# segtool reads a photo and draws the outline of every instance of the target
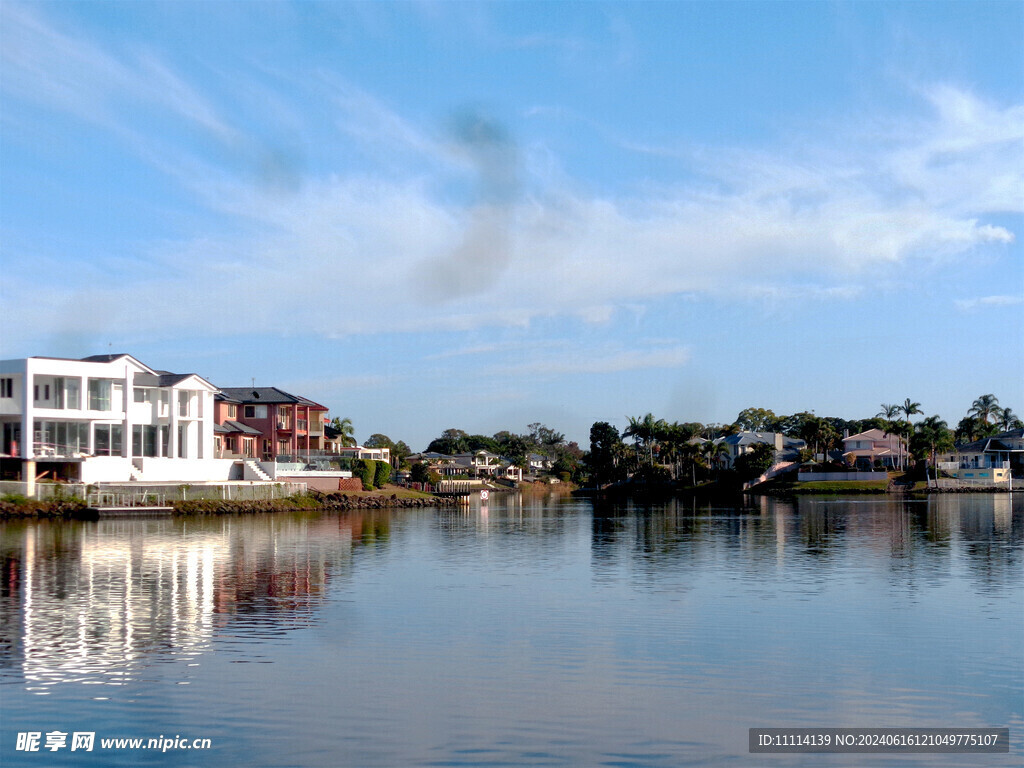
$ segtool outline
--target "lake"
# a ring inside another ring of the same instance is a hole
[[[740,507],[681,500],[652,504],[493,495],[487,505],[439,509],[176,518],[114,518],[91,522],[16,521],[0,524],[3,567],[0,609],[0,758],[1,765],[480,766],[559,765],[658,766],[1019,766],[1024,742],[1024,495],[969,494],[906,501],[884,497],[753,499]],[[884,727],[1010,727],[1011,754],[750,755],[747,740],[750,727]],[[158,745],[209,738],[210,750],[101,747],[105,738],[160,738]],[[39,752],[17,750],[19,733],[41,733]],[[95,734],[94,748],[70,750],[75,733]]]

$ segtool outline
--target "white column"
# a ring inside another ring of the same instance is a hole
[[[35,455],[34,444],[34,432],[33,428],[34,418],[34,400],[33,396],[34,380],[34,375],[32,371],[32,363],[31,359],[26,359],[23,379],[21,444],[18,448],[22,459],[33,459]]]
[[[170,458],[176,458],[179,456],[178,433],[178,404],[177,399],[178,395],[178,391],[172,387],[169,393],[170,403],[169,411],[170,421]]]
[[[122,401],[123,419],[122,456],[126,458],[131,458],[133,454],[132,446],[133,442],[131,413],[131,409],[134,402],[133,383],[133,375],[126,363],[125,370],[123,388],[124,388]]]

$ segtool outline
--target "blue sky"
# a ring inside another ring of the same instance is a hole
[[[1024,52],[1024,6],[1017,2],[693,3],[2,3],[0,10],[0,356],[130,353],[153,367],[201,374],[219,386],[274,385],[315,399],[354,421],[359,439],[381,431],[418,449],[448,426],[488,434],[541,420],[585,445],[590,424],[652,413],[672,421],[729,422],[746,406],[862,419],[908,396],[955,425],[978,395],[990,392],[1019,413],[1024,411]]]

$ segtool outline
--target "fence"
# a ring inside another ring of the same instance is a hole
[[[43,501],[74,498],[80,499],[93,506],[118,506],[163,505],[175,500],[199,500],[206,499],[219,500],[252,501],[280,499],[307,492],[307,484],[292,482],[271,483],[161,484],[134,483],[128,484],[98,484],[92,485],[36,482],[34,498]],[[27,497],[27,484],[23,482],[0,481],[0,495],[15,494]]]
[[[1017,484],[1012,482],[1009,476],[1003,480],[997,480],[990,478],[941,478],[931,481],[937,483],[937,487],[941,489],[976,488],[991,488],[1001,490],[1015,487]]]

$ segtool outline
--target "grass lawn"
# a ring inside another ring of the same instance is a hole
[[[433,498],[432,494],[422,492],[390,484],[386,484],[383,489],[368,491],[341,491],[340,493],[351,496],[363,498],[389,498],[393,495],[400,499],[409,498]]]

